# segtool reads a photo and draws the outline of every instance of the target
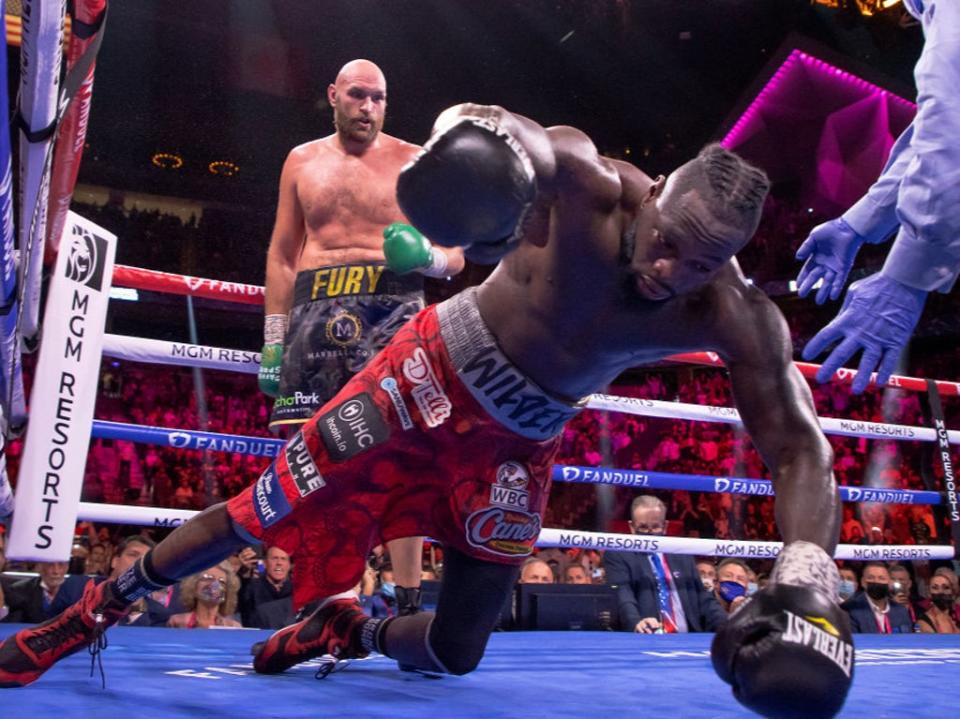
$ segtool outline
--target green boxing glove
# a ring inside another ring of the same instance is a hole
[[[283,353],[283,342],[287,321],[286,315],[275,314],[265,316],[265,343],[261,352],[261,361],[258,373],[258,384],[262,392],[271,397],[276,397],[279,393],[279,387]]]
[[[384,243],[383,247],[387,268],[398,274],[405,274],[416,271],[431,277],[446,277],[448,261],[445,254],[431,245],[430,241],[415,228],[405,223],[394,223],[383,229]]]
[[[261,351],[261,363],[258,372],[258,385],[262,392],[271,397],[276,397],[279,393],[280,374],[283,355],[283,344],[265,344]]]

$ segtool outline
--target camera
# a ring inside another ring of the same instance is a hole
[[[902,582],[898,581],[893,581],[891,585],[891,593],[896,594],[905,593],[905,586]]]

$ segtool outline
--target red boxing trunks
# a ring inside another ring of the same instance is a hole
[[[551,467],[559,442],[559,431],[580,407],[553,398],[527,379],[500,351],[477,311],[475,290],[470,290],[417,314],[368,365],[306,423],[257,482],[229,501],[228,510],[236,527],[252,541],[278,546],[294,556],[294,606],[353,588],[361,578],[370,547],[395,538],[426,535],[480,560],[517,565],[530,553],[538,535],[549,492]]]

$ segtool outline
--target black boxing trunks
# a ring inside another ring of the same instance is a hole
[[[530,555],[539,533],[550,487],[551,470],[563,426],[581,407],[551,396],[526,377],[501,351],[481,318],[472,289],[417,314],[367,366],[301,428],[259,480],[226,503],[235,526],[252,542],[279,546],[294,557],[295,606],[352,588],[362,576],[368,552],[374,544],[410,536],[429,536],[473,558],[496,564],[519,565]]]
[[[324,267],[298,273],[295,283],[294,298],[285,339],[278,395],[274,403],[269,427],[274,431],[283,425],[298,425],[305,422],[378,352],[384,347],[399,328],[424,307],[422,274],[416,273],[401,276],[385,269],[383,263],[367,263]]]

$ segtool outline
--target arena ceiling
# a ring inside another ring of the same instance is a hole
[[[344,61],[364,56],[380,64],[388,78],[389,105],[386,132],[422,143],[438,110],[465,99],[500,104],[548,124],[573,124],[587,131],[606,152],[626,155],[650,173],[668,170],[718,134],[751,85],[792,33],[800,33],[910,92],[912,67],[922,42],[919,28],[899,28],[879,17],[866,20],[800,0],[362,0],[314,2],[303,0],[196,0],[189,4],[164,0],[113,2],[98,62],[90,129],[80,182],[124,190],[179,196],[248,207],[272,207],[281,163],[290,147],[330,132],[331,121],[324,90]],[[171,153],[184,161],[178,169],[159,167],[150,161],[158,153]]]

